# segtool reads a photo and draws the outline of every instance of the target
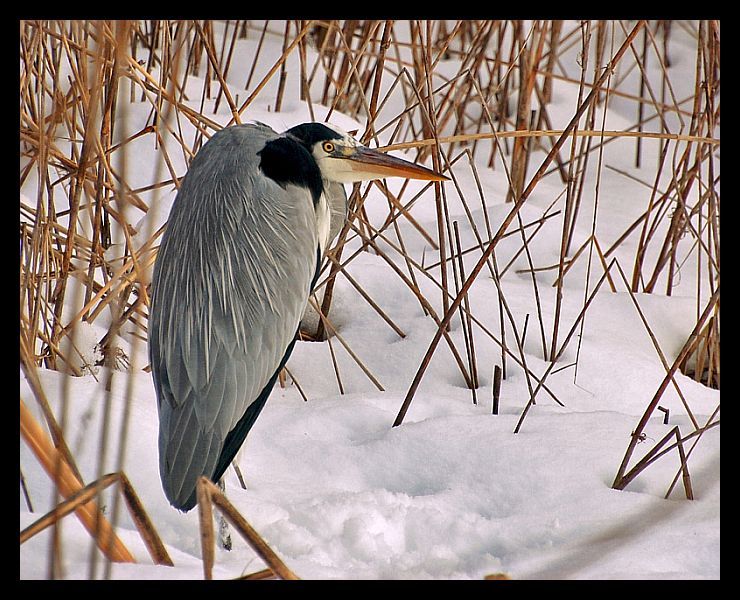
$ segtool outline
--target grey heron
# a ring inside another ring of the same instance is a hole
[[[258,123],[226,127],[213,135],[193,158],[172,206],[153,271],[149,323],[149,355],[159,414],[159,468],[165,495],[174,507],[186,513],[196,505],[196,482],[203,475],[218,483],[236,454],[261,411],[294,346],[301,317],[319,273],[323,255],[345,220],[347,197],[342,184],[391,176],[438,181],[447,178],[426,168],[371,149],[330,124],[304,123],[279,134],[267,126]]]

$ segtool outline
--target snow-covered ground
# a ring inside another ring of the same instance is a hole
[[[617,271],[613,271],[617,294],[604,285],[588,310],[580,340],[575,335],[559,363],[574,363],[579,342],[577,379],[571,367],[549,375],[546,384],[563,406],[542,390],[518,433],[512,433],[530,396],[524,372],[509,360],[501,391],[500,415],[491,415],[492,372],[501,351],[478,327],[474,335],[481,383],[475,405],[445,342],[440,343],[401,427],[390,427],[437,328],[409,289],[378,254],[364,252],[351,261],[348,271],[407,335],[396,335],[343,276],[338,276],[331,316],[341,335],[385,388],[380,392],[337,341],[332,343],[344,392],[340,394],[328,343],[299,342],[287,366],[308,398],[305,402],[294,384],[275,389],[239,456],[248,489],[242,490],[232,469],[226,473],[227,494],[234,505],[294,572],[305,579],[478,579],[500,571],[515,579],[550,578],[718,579],[720,575],[719,426],[705,432],[688,461],[696,500],[685,501],[680,482],[668,500],[663,497],[679,466],[677,452],[666,455],[621,492],[610,488],[638,420],[665,376],[665,368]],[[202,579],[197,510],[184,515],[169,506],[161,489],[158,471],[156,402],[150,375],[140,370],[146,363],[146,347],[127,338],[121,344],[134,365],[132,375],[115,371],[110,395],[91,373],[77,379],[42,369],[38,374],[54,410],[61,415],[64,396],[67,440],[87,483],[97,478],[100,440],[106,405],[110,408],[104,472],[116,471],[122,419],[128,423],[122,465],[166,545],[175,567],[154,566],[126,511],[119,516],[119,534],[140,563],[112,565],[112,579]],[[696,322],[696,271],[688,262],[671,297],[656,293],[636,296],[670,365]],[[651,190],[610,168],[600,169],[596,235],[607,248],[646,207]],[[502,280],[503,291],[520,333],[529,314],[525,361],[533,373],[545,372],[531,275],[515,271],[529,266],[523,253]],[[20,528],[27,526],[52,507],[52,485],[22,440],[19,459],[35,512],[20,494]],[[64,576],[73,580],[91,576],[91,539],[73,515],[60,525]],[[166,177],[159,150],[145,135],[128,151],[126,171],[133,187]],[[258,100],[243,116],[282,129],[310,119],[308,110],[290,84],[280,114]],[[642,170],[634,167],[633,141],[618,140],[605,146],[604,163],[652,182],[657,144],[644,143]],[[260,559],[234,532],[234,549],[217,551],[214,578],[231,578],[264,568]],[[471,312],[493,333],[499,332],[498,290],[484,270],[470,292]],[[507,186],[503,168],[492,171],[478,164],[489,219],[495,230],[512,207],[504,202]],[[560,342],[582,308],[587,265],[584,255],[565,278]],[[658,412],[646,427],[646,450],[675,426],[689,432],[691,425],[676,391],[669,387],[659,403],[671,412],[667,426]],[[558,261],[563,214],[547,220],[529,246],[534,266],[549,266]],[[20,579],[47,577],[50,536],[49,529],[20,546]],[[675,377],[697,420],[705,422],[719,402],[719,393],[679,374]],[[525,223],[539,219],[563,189],[558,176],[542,181],[520,213]],[[677,30],[671,47],[673,80],[692,88],[695,51]],[[566,124],[576,104],[577,87],[556,81],[551,115],[554,128]],[[484,218],[471,168],[461,160],[452,168],[464,194],[470,194],[473,220],[484,231]],[[555,310],[554,270],[536,276],[548,342]],[[151,106],[138,102],[119,112],[121,140],[145,126]],[[157,200],[161,206],[136,226],[140,244],[164,221],[174,195],[168,189]],[[464,249],[476,239],[453,185],[446,183],[451,220],[458,220]],[[436,255],[405,220],[399,220],[407,250],[418,262]],[[429,191],[413,205],[412,214],[429,232],[437,232],[434,196]],[[90,351],[107,327],[105,316],[77,330],[78,346]],[[381,224],[389,209],[386,199],[374,188],[365,205],[371,222]],[[635,120],[617,99],[607,112],[606,129],[626,128]],[[522,247],[519,234],[503,239],[496,251],[500,266]],[[591,208],[581,208],[574,249],[591,235]],[[420,288],[441,315],[441,296],[432,280],[419,276]],[[614,255],[630,273],[636,241],[628,240]],[[583,201],[594,205],[597,172],[593,158]],[[335,111],[331,121],[347,130],[365,127]],[[22,372],[20,397],[41,418]],[[189,77],[192,107],[199,107],[201,78]],[[455,318],[450,333],[462,353],[464,348],[460,319]],[[224,102],[210,118],[226,124],[230,116]],[[182,152],[169,154],[179,175],[186,171]],[[281,41],[266,42],[266,56],[279,56]],[[255,36],[237,46],[236,59],[256,44]],[[594,260],[589,291],[603,272]],[[470,252],[464,264],[468,273],[481,254]],[[21,194],[36,198],[31,177]],[[360,244],[353,239],[343,253],[348,257]],[[245,78],[234,71],[235,94]],[[402,266],[402,258],[387,245],[388,254]],[[317,120],[327,110],[314,104]],[[183,121],[184,138],[193,131]],[[562,208],[562,197],[550,211]]]

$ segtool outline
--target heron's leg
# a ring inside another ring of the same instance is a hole
[[[228,524],[223,514],[219,514],[218,521],[219,543],[223,549],[230,551],[232,548],[232,543]],[[225,495],[225,483],[222,477],[217,484],[222,493]]]
[[[236,474],[239,480],[242,489],[246,490],[247,488],[243,477],[240,469],[236,462],[233,462],[232,464],[234,468]]]

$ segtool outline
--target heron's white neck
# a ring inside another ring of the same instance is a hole
[[[328,199],[326,193],[322,193],[316,207],[317,228],[318,240],[319,245],[322,256],[325,254],[329,241],[331,225],[331,216]]]

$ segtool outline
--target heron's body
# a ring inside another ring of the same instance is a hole
[[[302,125],[281,135],[261,124],[228,127],[215,134],[195,157],[175,199],[153,272],[149,330],[149,352],[160,417],[159,446],[160,472],[165,492],[172,505],[187,512],[196,504],[196,484],[202,474],[217,482],[235,456],[274,386],[275,380],[292,351],[300,319],[317,276],[323,252],[340,227],[347,207],[343,187],[327,179],[312,148],[319,138],[340,140],[341,134],[321,124]]]

